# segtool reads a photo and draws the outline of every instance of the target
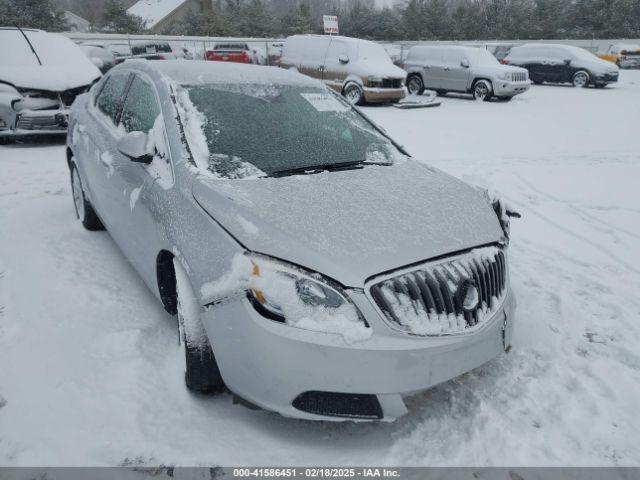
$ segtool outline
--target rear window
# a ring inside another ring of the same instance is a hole
[[[133,55],[142,55],[160,53],[171,53],[172,49],[168,43],[151,43],[147,44],[139,44],[132,46],[132,51]]]

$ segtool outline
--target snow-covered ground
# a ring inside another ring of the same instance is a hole
[[[336,424],[295,421],[233,405],[230,396],[199,398],[186,392],[182,379],[175,321],[166,315],[107,234],[86,232],[74,217],[63,147],[60,143],[0,147],[0,465],[283,464],[510,465],[640,465],[640,178],[640,72],[623,72],[621,84],[601,91],[541,85],[510,103],[480,104],[464,98],[445,98],[441,108],[409,111],[382,106],[365,110],[415,155],[461,178],[500,191],[525,217],[514,224],[511,260],[512,283],[520,302],[513,351],[470,373],[408,400],[410,413],[393,424]]]

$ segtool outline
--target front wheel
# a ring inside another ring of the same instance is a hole
[[[485,80],[480,80],[475,83],[473,90],[473,95],[475,100],[482,101],[488,101],[491,99],[493,92],[492,86],[490,82]]]
[[[184,358],[185,383],[188,389],[196,393],[207,394],[221,392],[225,386],[218,367],[209,339],[200,319],[201,307],[184,267],[174,258],[174,268],[176,280],[176,291],[177,291],[179,339]]]
[[[584,88],[588,87],[590,78],[588,73],[585,71],[579,71],[577,72],[576,72],[573,78],[573,83],[574,87],[580,88]]]
[[[503,102],[509,102],[514,98],[511,96],[501,96],[503,97],[498,97],[499,100]]]
[[[104,226],[92,206],[89,200],[87,200],[77,168],[74,163],[72,164],[71,171],[71,181],[72,193],[76,216],[87,230],[92,231],[97,231],[104,230]]]
[[[408,79],[407,84],[407,89],[410,95],[422,95],[425,89],[423,79],[418,75],[413,75]]]
[[[353,105],[362,105],[364,102],[364,94],[363,89],[359,85],[354,83],[350,83],[344,88],[343,94],[347,101]]]

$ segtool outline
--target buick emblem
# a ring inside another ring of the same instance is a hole
[[[464,311],[469,312],[476,310],[479,304],[479,296],[477,288],[471,279],[464,279],[458,287],[455,295],[457,303],[461,306]]]

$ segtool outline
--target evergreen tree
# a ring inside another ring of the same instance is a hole
[[[313,33],[314,30],[312,20],[310,7],[305,3],[301,3],[281,19],[281,24],[280,31],[284,36],[288,36],[298,34]]]
[[[51,31],[64,31],[68,28],[63,12],[55,7],[51,0],[0,0],[0,26],[18,26],[24,28],[33,28]]]
[[[144,30],[144,23],[141,18],[135,16],[128,13],[127,10],[120,0],[108,0],[100,26],[100,29],[107,32],[120,33],[138,33]]]

